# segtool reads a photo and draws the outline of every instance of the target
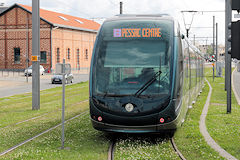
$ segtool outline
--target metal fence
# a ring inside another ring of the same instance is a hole
[[[16,69],[0,69],[0,77],[15,77],[24,76],[24,70]],[[72,73],[75,74],[89,74],[90,70],[90,68],[88,67],[84,67],[86,68],[72,68]],[[56,73],[55,72],[55,70],[52,70],[52,74]]]
[[[90,70],[90,69],[91,68],[87,67],[82,68],[84,67],[80,68],[71,68],[71,73],[74,74],[89,74]],[[55,70],[52,70],[52,73],[55,73]]]
[[[7,70],[0,70],[0,77],[13,77],[24,76],[24,71],[15,69],[9,69]]]

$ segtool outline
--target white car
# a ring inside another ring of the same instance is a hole
[[[51,83],[54,84],[58,83],[62,84],[63,75],[58,74],[54,74],[51,79]],[[66,84],[73,83],[73,78],[74,80],[73,74],[69,73],[71,74],[67,74],[65,75],[66,83],[65,81]]]
[[[25,69],[24,74],[26,77],[27,75],[27,73],[29,77],[30,76],[32,75],[32,64],[29,68]],[[40,74],[40,75],[44,75],[44,72],[45,70],[41,64],[39,69],[41,70],[39,70]]]

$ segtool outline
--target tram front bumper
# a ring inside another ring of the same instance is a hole
[[[134,126],[118,125],[105,123],[97,121],[91,118],[92,123],[94,128],[101,131],[112,132],[129,133],[151,133],[162,132],[166,132],[171,130],[175,130],[177,127],[176,122],[175,120],[171,122],[163,124],[149,125],[138,126]]]

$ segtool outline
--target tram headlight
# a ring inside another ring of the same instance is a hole
[[[99,123],[100,122],[103,120],[101,116],[99,116],[98,119]]]
[[[129,103],[128,102],[125,106],[126,111],[130,112],[133,111],[134,107],[133,104]]]
[[[164,123],[165,119],[164,121],[164,118],[160,118],[159,122],[162,123]]]

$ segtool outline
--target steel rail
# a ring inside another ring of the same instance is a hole
[[[109,145],[108,156],[108,160],[114,160],[114,149],[116,142],[116,141],[114,138],[111,142],[110,147]]]
[[[176,144],[175,143],[173,136],[171,139],[170,137],[170,141],[171,143],[173,148],[181,160],[186,160],[184,156],[182,154],[178,149]]]
[[[10,148],[0,153],[0,156],[2,156],[16,149],[29,142],[44,134],[49,132],[50,131],[51,131],[56,128],[62,125],[62,123],[59,123],[59,124],[44,131],[31,138],[28,139]],[[85,111],[65,121],[65,123],[66,123],[74,119],[79,117],[80,116],[85,115],[88,111],[89,110]]]

